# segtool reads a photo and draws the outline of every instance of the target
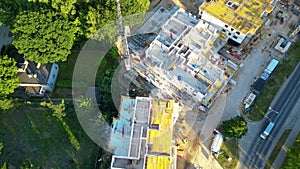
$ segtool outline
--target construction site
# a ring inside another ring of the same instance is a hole
[[[227,1],[223,0],[221,1],[206,1],[200,5],[199,10],[200,16],[201,14],[201,19],[207,20],[214,23],[219,26],[223,27],[225,31],[229,26],[230,28],[231,35],[235,34],[236,38],[232,38],[238,40],[241,35],[245,36],[250,35],[254,35],[259,27],[263,24],[264,20],[263,17],[272,12],[276,3],[276,0],[266,0],[244,1]]]
[[[206,146],[203,146],[198,136],[208,111],[214,101],[225,88],[239,68],[233,61],[217,53],[220,48],[225,45],[229,37],[224,34],[214,25],[199,19],[194,15],[181,8],[176,6],[168,9],[161,7],[152,14],[137,31],[137,33],[128,37],[128,41],[122,45],[129,45],[124,51],[129,50],[130,57],[126,56],[125,60],[131,60],[130,70],[125,75],[126,79],[131,79],[129,74],[134,74],[134,84],[138,83],[135,78],[138,76],[142,78],[148,83],[155,87],[156,95],[152,93],[151,98],[145,97],[128,98],[122,97],[119,110],[119,117],[113,120],[112,132],[109,145],[113,153],[111,168],[143,168],[147,169],[154,168],[177,168],[181,169],[186,168],[189,164],[199,166],[199,159],[206,159],[208,165],[213,166],[208,163],[216,163]],[[126,71],[129,67],[125,64]],[[198,114],[199,110],[203,112]],[[204,163],[200,166],[206,166]]]
[[[218,96],[227,92],[230,84],[234,86],[236,82],[232,79],[239,71],[247,54],[245,49],[252,48],[257,35],[266,25],[266,16],[273,11],[276,1],[268,0],[259,0],[254,2],[234,1],[206,1],[199,5],[199,14],[191,13],[180,7],[167,4],[167,6],[158,6],[155,11],[148,16],[136,32],[131,33],[126,43],[131,56],[127,56],[131,61],[129,74],[135,74],[133,84],[138,87],[136,77],[144,80],[146,84],[150,84],[151,97],[123,98],[120,107],[119,119],[114,119],[110,145],[114,153],[111,164],[112,168],[174,168],[182,169],[191,166],[198,168],[221,168],[208,148],[212,141],[210,131],[206,131],[210,137],[205,140],[205,145],[199,136],[209,111]],[[247,108],[255,98],[251,95],[244,103]],[[232,46],[229,41],[233,42],[237,46]],[[225,48],[230,45],[230,49]]]
[[[192,100],[197,103],[201,103],[204,108],[208,109],[230,80],[233,74],[238,70],[238,66],[230,60],[216,53],[226,42],[226,37],[222,36],[218,29],[212,25],[202,20],[197,19],[195,16],[181,8],[175,7],[170,10],[161,8],[154,13],[144,24],[140,29],[146,29],[155,33],[138,35],[133,36],[131,41],[128,43],[131,54],[133,69],[142,77],[159,89],[161,93],[171,96],[177,100]]]

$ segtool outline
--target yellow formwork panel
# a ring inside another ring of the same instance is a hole
[[[148,156],[147,159],[146,169],[169,169],[170,167],[170,157],[162,156]]]
[[[166,152],[164,153],[169,153],[172,143],[172,133],[170,132],[164,132],[156,130],[150,130],[149,133],[148,144],[152,144],[152,151],[155,152],[159,152],[161,153]]]

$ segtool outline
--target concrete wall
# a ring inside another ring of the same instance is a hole
[[[199,11],[199,16],[200,14],[201,19],[212,24],[213,24],[218,27],[221,32],[222,33],[226,34],[229,38],[240,44],[241,44],[243,40],[244,40],[247,35],[242,33],[238,30],[237,30],[229,25],[230,24],[225,23],[222,21],[216,18],[208,13],[204,11]]]

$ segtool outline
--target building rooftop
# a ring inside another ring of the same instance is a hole
[[[200,7],[200,9],[205,11],[213,16],[217,18],[246,34],[248,33],[253,34],[254,34],[259,26],[263,23],[263,18],[262,20],[261,16],[265,10],[268,14],[272,11],[274,7],[271,3],[274,1],[272,0],[260,0],[248,1],[238,0],[234,1],[220,0],[216,1],[208,0],[210,1],[205,1]]]
[[[122,100],[119,112],[120,112],[120,116],[119,119],[114,120],[113,125],[113,130],[112,130],[110,143],[111,147],[114,147],[114,151],[116,155],[117,154],[121,156],[127,156],[129,151],[130,137],[131,135],[132,121],[134,113],[135,101],[135,99],[131,99],[127,98],[129,99],[122,99]]]
[[[25,71],[26,72],[18,72],[17,76],[22,84],[47,84],[48,77],[51,70],[51,64],[41,65],[38,69],[36,64],[32,62],[28,62],[28,65]]]
[[[152,169],[158,169],[173,168],[176,164],[176,148],[173,141],[173,130],[172,128],[178,116],[178,103],[176,103],[172,100],[154,100],[156,99],[138,97],[135,99],[127,98],[123,97],[120,107],[119,118],[113,121],[113,130],[110,137],[110,146],[115,155],[112,158],[111,168],[115,168]]]

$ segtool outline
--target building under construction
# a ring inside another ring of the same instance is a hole
[[[138,97],[134,99],[123,97],[120,107],[118,119],[114,119],[113,123],[113,127],[110,138],[110,147],[114,153],[112,157],[111,168],[114,169],[130,168],[137,169],[176,169],[177,150],[173,136],[173,127],[178,117],[178,103],[176,103],[172,100],[159,100],[142,97]]]
[[[277,0],[257,0],[245,1],[237,0],[239,1],[223,0],[214,1],[212,0],[207,0],[202,3],[199,8],[199,16],[204,20],[215,25],[220,28],[222,33],[229,37],[232,40],[240,44],[241,44],[246,37],[254,35],[267,19],[266,16],[271,13],[274,9]]]
[[[216,97],[224,88],[238,68],[234,63],[218,54],[217,52],[226,42],[226,37],[220,36],[220,31],[213,25],[197,18],[183,9],[176,7],[169,11],[165,9],[161,8],[142,26],[142,29],[148,29],[157,33],[155,38],[151,39],[151,43],[143,50],[137,50],[142,46],[147,46],[142,44],[143,39],[129,42],[129,47],[132,51],[133,65],[134,70],[141,76],[154,85],[162,92],[179,100],[194,100],[209,108]]]

